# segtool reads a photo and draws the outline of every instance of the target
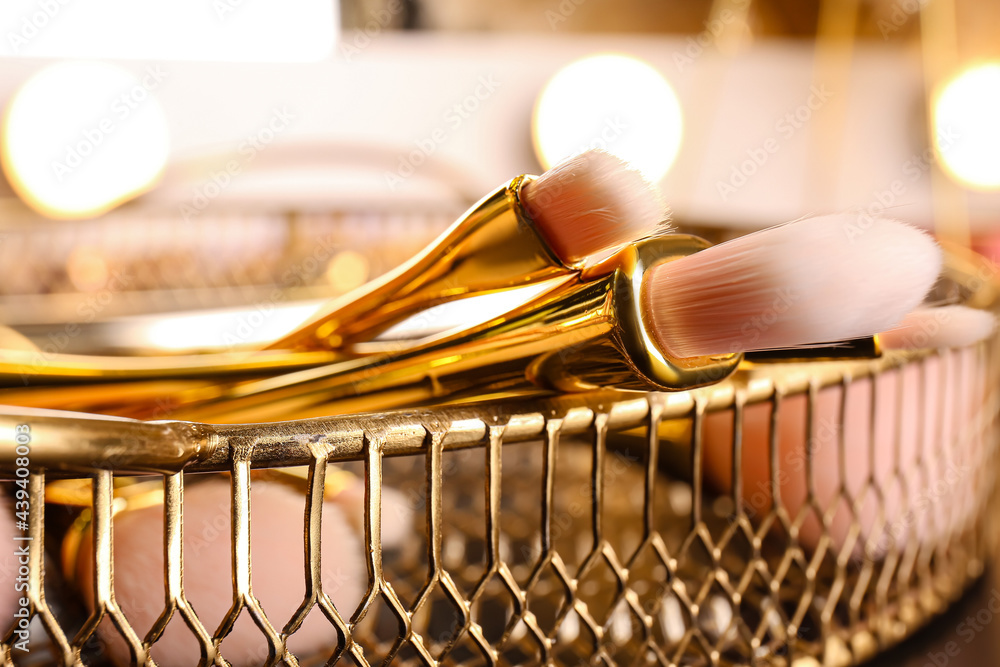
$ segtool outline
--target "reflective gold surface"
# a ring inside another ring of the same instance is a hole
[[[398,268],[335,301],[297,330],[269,346],[275,349],[335,349],[359,340],[369,340],[381,331],[411,315],[443,301],[527,285],[570,273],[575,267],[566,266],[555,256],[535,230],[520,200],[520,187],[532,176],[519,176],[477,203],[437,240]]]
[[[332,352],[310,351],[219,352],[210,354],[161,356],[98,356],[42,353],[38,351],[5,350],[0,350],[0,386],[23,388],[30,382],[31,386],[88,382],[159,380],[182,378],[214,379],[284,372],[327,364],[340,360],[345,355]]]
[[[390,409],[488,395],[521,397],[551,391],[584,391],[604,387],[641,390],[678,390],[716,383],[736,370],[742,355],[673,359],[658,349],[642,313],[642,286],[651,266],[702,250],[709,244],[694,236],[672,234],[637,241],[577,279],[573,275],[527,303],[482,324],[388,353],[376,354],[291,373],[237,383],[201,383],[163,387],[163,395],[152,401],[138,398],[136,386],[123,386],[116,404],[114,385],[95,390],[82,386],[71,404],[78,410],[97,410],[148,419],[167,414],[175,418],[215,422],[275,420]],[[68,404],[66,394],[24,389],[9,396],[9,401],[46,406]]]

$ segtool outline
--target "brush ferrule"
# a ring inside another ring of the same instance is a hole
[[[607,292],[606,304],[593,312],[609,320],[610,326],[606,334],[596,336],[569,349],[562,349],[539,358],[529,367],[529,377],[537,384],[563,391],[578,391],[603,387],[642,390],[683,390],[716,383],[728,377],[739,365],[743,355],[735,354],[680,359],[672,356],[659,348],[643,310],[642,291],[644,280],[653,266],[706,249],[709,242],[694,236],[676,234],[637,241],[619,252],[612,260],[618,266],[610,275],[597,281]]]

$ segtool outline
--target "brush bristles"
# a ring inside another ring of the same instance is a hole
[[[763,230],[653,268],[644,288],[643,306],[657,343],[676,358],[802,346],[866,336],[891,328],[920,303],[935,281],[941,266],[940,249],[928,235],[903,223],[844,214],[818,217]]]
[[[559,258],[568,265],[652,234],[666,223],[670,215],[659,189],[617,157],[599,150],[592,150],[571,158],[549,170],[525,186],[522,191],[523,204],[539,232]]]
[[[885,349],[908,349],[962,347],[981,341],[991,336],[996,327],[996,318],[992,313],[958,305],[952,305],[933,308],[920,308],[908,314],[898,326],[880,334],[879,339]]]

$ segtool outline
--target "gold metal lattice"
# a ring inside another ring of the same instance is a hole
[[[180,617],[200,646],[203,664],[227,664],[225,636],[240,616],[252,617],[263,640],[258,664],[684,664],[849,665],[905,638],[956,597],[980,574],[993,547],[988,526],[995,496],[997,356],[993,342],[962,350],[893,354],[871,361],[760,365],[713,387],[669,394],[616,393],[257,425],[216,426],[141,422],[26,412],[3,415],[1,428],[30,424],[33,442],[27,487],[33,509],[45,506],[46,483],[62,477],[90,480],[93,612],[76,619],[42,547],[63,537],[50,512],[30,512],[29,603],[34,620],[30,660],[13,649],[15,623],[4,636],[3,664],[105,664],[94,635],[110,619],[137,662],[166,653],[156,642],[170,618]],[[251,586],[251,487],[259,483],[255,469],[308,467],[300,514],[287,518],[304,526],[302,561],[285,565],[282,576],[305,582],[306,596],[295,615],[278,617],[258,601]],[[115,482],[137,473],[162,476],[165,597],[145,601],[163,611],[153,628],[130,626],[128,604],[118,602],[113,571]],[[184,493],[208,473],[228,472],[233,608],[217,628],[200,619],[185,593]],[[345,558],[338,545],[320,540],[326,483],[338,471],[355,467],[364,478],[363,528],[368,586],[357,608],[337,608],[323,584],[320,562]],[[403,547],[382,549],[383,495],[392,486],[408,498],[415,517]],[[320,655],[296,655],[287,645],[303,618],[317,613],[329,623],[329,646]],[[817,423],[834,415],[834,486],[823,489]],[[789,459],[781,423],[801,410],[802,460]],[[751,457],[765,460],[768,499],[748,487]],[[0,469],[7,479],[16,478],[14,458],[5,454]],[[749,415],[765,410],[763,441]],[[720,445],[727,451],[728,482],[717,461]],[[961,479],[939,484],[951,469],[964,471]],[[866,418],[858,435],[855,401]],[[941,401],[940,419],[923,419]],[[798,473],[802,489],[788,483]]]

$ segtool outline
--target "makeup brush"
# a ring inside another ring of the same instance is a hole
[[[820,344],[843,337],[869,336],[896,323],[922,299],[937,277],[941,261],[939,248],[929,236],[903,223],[879,219],[866,225],[859,237],[848,236],[858,217],[840,214],[783,225],[713,247],[691,236],[669,235],[639,241],[582,273],[579,283],[560,285],[525,305],[484,324],[436,338],[393,355],[378,355],[236,386],[199,400],[196,392],[172,416],[191,420],[226,421],[285,419],[438,402],[495,391],[581,391],[596,388],[679,390],[719,382],[735,369],[740,351]],[[604,277],[591,280],[590,271]]]
[[[302,328],[268,347],[340,348],[352,341],[365,340],[417,312],[446,301],[518,287],[570,275],[593,263],[588,256],[606,254],[626,243],[664,229],[669,213],[659,190],[618,158],[597,149],[578,155],[537,177],[519,176],[477,204],[431,245],[401,267],[337,299]],[[312,366],[334,362],[334,352],[240,351],[218,351],[214,354],[110,357],[104,356],[49,354],[4,345],[0,335],[0,383],[23,387],[29,376],[33,384],[175,377],[202,377]]]
[[[154,415],[199,420],[255,421],[370,410],[445,401],[464,395],[501,390],[528,393],[547,390],[578,391],[602,386],[629,389],[682,389],[717,382],[736,368],[736,352],[814,345],[842,338],[869,336],[898,322],[926,293],[938,274],[941,252],[929,236],[905,224],[883,219],[868,221],[848,214],[789,223],[713,247],[695,237],[673,234],[643,240],[586,269],[575,279],[542,293],[532,301],[480,325],[437,337],[392,354],[379,354],[256,381],[192,389],[171,397],[168,413],[159,402]],[[109,414],[150,418],[141,401],[103,408]]]
[[[439,402],[503,390],[508,395],[525,395],[553,391],[579,391],[605,386],[621,388],[675,390],[719,382],[735,370],[740,360],[739,355],[694,358],[681,362],[664,355],[651,343],[647,320],[641,314],[639,290],[652,265],[703,250],[710,244],[695,237],[676,234],[651,237],[629,245],[576,279],[559,284],[518,307],[481,324],[438,336],[394,353],[376,354],[319,368],[231,386],[220,391],[193,391],[178,398],[172,416],[195,420],[230,421],[285,419],[315,413],[331,414],[377,410]],[[129,415],[143,416],[140,405]]]
[[[753,233],[654,268],[644,295],[644,305],[660,348],[678,357],[795,347],[868,336],[892,327],[921,302],[938,277],[942,263],[940,249],[930,236],[915,228],[889,219],[864,220],[854,214],[839,214],[806,219]]]
[[[397,269],[335,300],[307,323],[268,347],[324,349],[339,348],[355,341],[366,340],[415,313],[445,301],[517,287],[573,274],[588,265],[589,256],[607,253],[631,241],[652,234],[664,225],[669,213],[659,190],[618,158],[600,150],[590,150],[561,163],[538,177],[520,175],[476,204],[427,248]]]

